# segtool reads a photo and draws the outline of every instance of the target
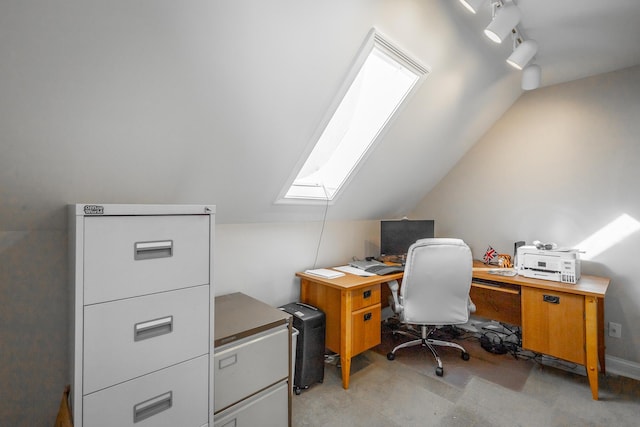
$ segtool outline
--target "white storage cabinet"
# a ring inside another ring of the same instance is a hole
[[[215,297],[216,313],[215,347],[214,354],[215,384],[214,427],[285,427],[291,424],[291,316],[287,313],[270,306],[241,293],[235,293]]]
[[[168,426],[200,427],[213,425],[213,342],[214,312],[212,279],[215,205],[92,205],[78,204],[69,206],[69,229],[71,312],[70,384],[74,427],[161,427]]]

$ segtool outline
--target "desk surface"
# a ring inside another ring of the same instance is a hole
[[[512,277],[493,274],[487,272],[497,267],[489,267],[480,261],[475,260],[473,267],[473,278],[478,279],[511,284],[521,286],[523,285],[532,288],[546,289],[567,292],[580,295],[600,297],[604,297],[610,282],[610,278],[586,275],[582,275],[577,284],[571,284],[558,282],[554,281],[530,278],[518,275]]]
[[[539,279],[525,277],[518,275],[511,277],[492,274],[487,271],[497,268],[495,267],[489,267],[480,261],[474,260],[473,269],[473,278],[502,283],[507,283],[519,286],[522,285],[533,288],[548,289],[568,292],[576,294],[600,297],[604,297],[610,282],[610,278],[586,275],[582,275],[577,284],[571,284]],[[327,286],[343,289],[354,289],[380,283],[384,283],[393,280],[401,280],[403,276],[402,272],[381,276],[360,276],[348,273],[341,277],[330,279],[320,277],[301,272],[297,272],[296,276],[306,278],[318,283],[322,283]]]
[[[361,276],[347,273],[343,276],[331,279],[321,277],[301,272],[297,272],[296,276],[307,279],[316,283],[322,283],[323,285],[339,289],[349,290],[387,282],[393,280],[397,280],[402,279],[403,275],[402,272],[381,276],[376,275],[372,276]]]

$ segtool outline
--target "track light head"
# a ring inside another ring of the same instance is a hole
[[[541,69],[539,65],[535,64],[531,64],[524,68],[522,74],[521,86],[523,90],[531,90],[536,89],[540,86],[541,82]]]
[[[460,2],[465,8],[471,12],[471,13],[476,14],[481,7],[485,4],[487,0],[460,0]]]
[[[521,70],[530,62],[537,52],[538,48],[537,43],[533,40],[525,40],[518,45],[513,52],[506,61],[510,65],[516,69]]]
[[[485,35],[491,40],[496,43],[501,43],[509,35],[519,22],[521,18],[521,10],[514,4],[507,4],[497,8],[495,15],[491,23],[486,28],[484,31]]]

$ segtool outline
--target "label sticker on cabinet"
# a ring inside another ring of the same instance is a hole
[[[88,215],[103,215],[104,213],[104,207],[99,205],[85,205],[84,208],[84,213]]]

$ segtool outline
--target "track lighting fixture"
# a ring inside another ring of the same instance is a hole
[[[521,18],[521,10],[514,4],[503,4],[499,2],[494,6],[495,10],[495,15],[493,19],[484,31],[484,34],[491,40],[496,43],[501,43],[509,35],[519,22]]]
[[[476,14],[481,7],[488,1],[486,0],[460,0],[460,2],[466,9],[475,14]]]
[[[541,83],[541,67],[536,64],[532,64],[524,68],[522,74],[521,86],[523,90],[531,90],[535,89],[539,87]]]
[[[513,39],[513,52],[506,61],[510,65],[515,68],[522,71],[522,76],[521,87],[525,90],[530,90],[538,88],[541,82],[541,69],[539,65],[535,64],[529,64],[536,55],[538,48],[538,44],[533,40],[525,40],[518,26],[522,15],[514,0],[490,0],[490,6],[493,19],[484,30],[485,35],[492,41],[496,43],[502,43],[509,34]],[[476,14],[479,10],[488,0],[459,0],[462,5],[469,11]]]
[[[518,70],[522,70],[531,60],[537,52],[538,47],[537,43],[533,40],[526,40],[519,43],[513,43],[518,45],[516,45],[513,52],[506,61],[510,65]]]

